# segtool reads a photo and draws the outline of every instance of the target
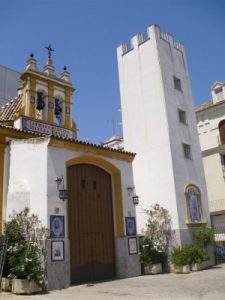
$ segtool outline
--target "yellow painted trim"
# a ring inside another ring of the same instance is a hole
[[[112,179],[114,193],[115,221],[116,222],[115,226],[116,236],[119,237],[123,237],[124,235],[124,224],[123,209],[122,198],[121,177],[120,170],[106,160],[94,156],[84,155],[86,156],[77,157],[70,160],[66,162],[66,164],[67,168],[78,164],[92,164],[97,166],[103,169],[111,175],[113,180]]]
[[[68,129],[72,129],[72,125],[71,112],[71,106],[70,102],[71,94],[71,90],[67,88],[66,87],[64,91],[65,97],[65,106],[64,111],[65,109],[64,113],[65,119],[65,127],[70,128]],[[70,110],[70,113],[69,114],[66,112],[67,106]]]
[[[48,83],[52,83],[55,87],[56,86],[63,88],[66,87],[72,91],[74,91],[74,90],[73,86],[69,83],[64,81],[59,78],[47,76],[46,74],[36,72],[36,71],[27,70],[21,75],[21,79],[25,81],[27,81],[27,77],[31,76],[31,77],[44,82],[48,84]]]
[[[35,103],[31,103],[30,101],[30,97],[34,97],[36,100],[36,80],[35,78],[31,78],[30,81],[30,90],[28,92],[28,99],[29,105],[27,102],[27,104],[29,107],[29,115],[31,118],[35,118],[36,116],[36,107]]]
[[[54,106],[53,106],[53,108],[49,108],[48,104],[48,100],[49,101],[53,102],[53,105],[54,105],[54,86],[52,83],[49,83],[48,86],[48,98],[46,102],[46,104],[48,107],[48,122],[50,123],[54,123],[54,110]]]
[[[0,234],[2,233],[3,229],[3,195],[4,177],[4,156],[6,144],[4,144],[0,143]]]

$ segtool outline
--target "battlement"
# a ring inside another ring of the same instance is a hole
[[[119,55],[124,55],[133,50],[137,48],[142,44],[155,38],[155,39],[159,38],[165,41],[175,48],[176,49],[182,52],[184,52],[184,47],[182,43],[178,41],[176,41],[172,35],[168,33],[164,32],[162,32],[159,26],[155,25],[151,25],[151,26],[147,28],[147,32],[145,33],[146,34],[140,33],[136,35],[131,39],[129,44],[124,43],[120,45],[117,49],[118,56]]]

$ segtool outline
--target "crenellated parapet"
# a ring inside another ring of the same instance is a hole
[[[178,41],[176,41],[172,35],[166,32],[162,32],[159,26],[154,24],[148,27],[146,32],[145,34],[141,33],[137,34],[132,38],[131,39],[129,44],[124,43],[120,45],[117,49],[117,54],[120,55],[124,55],[133,50],[138,48],[141,45],[146,42],[150,42],[154,39],[160,39],[168,43],[173,47],[178,50],[182,52],[184,52],[184,47],[182,43]]]

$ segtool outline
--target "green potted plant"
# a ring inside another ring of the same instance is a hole
[[[45,258],[44,241],[46,240],[48,232],[46,228],[41,223],[37,216],[30,213],[29,209],[25,208],[23,211],[10,217],[9,221],[5,225],[4,233],[8,240],[8,241],[4,271],[5,276],[12,279],[12,292],[18,294],[32,294],[30,293],[41,291],[45,285]]]
[[[200,248],[201,248],[204,253],[204,259],[202,263],[201,264],[201,268],[203,269],[208,268],[214,265],[215,264],[214,247],[213,243],[214,243],[215,232],[213,228],[207,227],[201,227],[195,231],[193,238],[196,245]]]
[[[203,250],[197,245],[190,245],[189,249],[189,253],[191,266],[191,271],[199,271],[203,269],[204,267],[205,266],[201,263],[205,260],[205,255]]]
[[[161,273],[164,265],[165,265],[166,259],[168,255],[169,249],[169,244],[172,238],[171,219],[168,211],[162,207],[158,204],[154,204],[149,210],[145,210],[147,217],[146,229],[143,231],[143,235],[142,239],[140,243],[141,259],[142,267],[143,265],[144,274],[154,274]]]
[[[190,249],[188,245],[184,246],[181,246],[175,247],[172,249],[171,256],[172,268],[172,272],[177,273],[185,274],[190,272],[190,265],[191,261],[190,254]]]
[[[140,257],[142,266],[143,266],[143,272],[145,275],[150,274],[157,274],[162,273],[162,264],[165,260],[166,255],[165,254],[164,252],[157,251],[153,246],[150,240],[146,239],[143,239],[140,243],[140,249],[141,253]]]

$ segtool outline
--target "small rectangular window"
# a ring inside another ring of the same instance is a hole
[[[184,157],[188,159],[191,159],[191,149],[190,145],[183,143],[182,146],[183,144],[183,149]]]
[[[180,109],[178,109],[179,119],[180,122],[184,124],[187,124],[186,116],[186,112]]]
[[[174,88],[179,91],[182,91],[181,82],[182,81],[178,78],[174,76],[173,78],[174,80]]]

